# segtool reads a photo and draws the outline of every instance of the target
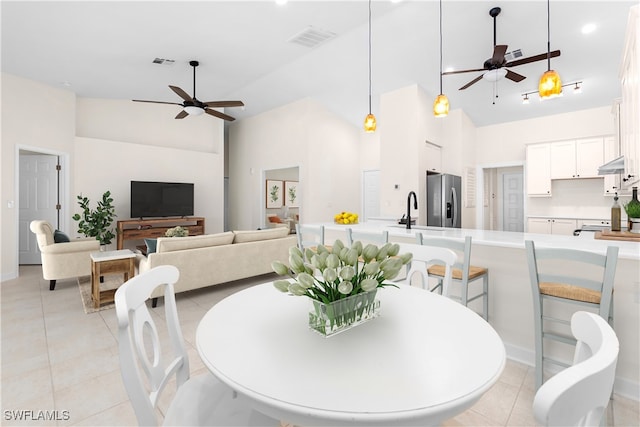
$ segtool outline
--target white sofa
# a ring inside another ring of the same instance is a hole
[[[232,231],[209,235],[163,238],[157,238],[156,252],[147,255],[137,254],[137,271],[141,273],[160,265],[174,265],[180,270],[180,277],[175,286],[176,293],[269,273],[273,272],[271,262],[277,260],[288,264],[289,248],[297,244],[295,235],[290,235],[288,227],[279,227],[271,229],[244,231]],[[154,307],[160,294],[155,293],[152,297]]]

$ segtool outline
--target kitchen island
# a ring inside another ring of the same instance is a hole
[[[534,361],[534,341],[533,308],[527,261],[524,246],[525,239],[534,241],[537,247],[557,247],[586,250],[604,254],[608,245],[619,246],[619,256],[614,287],[614,328],[620,342],[620,351],[616,375],[615,392],[636,399],[640,399],[640,243],[604,240],[597,240],[590,237],[562,236],[541,234],[417,226],[413,225],[409,231],[405,225],[399,225],[389,221],[372,221],[366,223],[346,225],[330,223],[317,224],[325,226],[325,244],[332,244],[336,238],[346,242],[346,229],[350,227],[362,231],[377,232],[388,231],[390,242],[415,243],[417,232],[429,237],[440,237],[463,240],[467,235],[472,237],[473,246],[471,260],[473,265],[484,266],[490,270],[489,293],[489,321],[503,339],[509,358],[531,365]],[[558,357],[570,363],[573,352],[561,344],[551,343],[546,347]],[[480,310],[478,299],[470,304],[470,308]],[[474,294],[477,284],[470,286],[470,295]],[[563,306],[556,306],[551,309],[562,311]],[[559,369],[555,366],[549,365],[549,369]]]

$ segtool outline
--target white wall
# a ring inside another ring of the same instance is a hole
[[[2,72],[2,141],[0,153],[1,176],[0,235],[1,281],[17,277],[18,229],[17,225],[19,200],[16,165],[18,149],[64,155],[68,161],[65,180],[67,198],[63,201],[70,217],[77,210],[76,195],[81,192],[95,200],[113,183],[118,189],[116,202],[119,219],[129,218],[129,194],[122,196],[122,183],[135,179],[196,182],[197,194],[202,190],[202,200],[196,199],[196,215],[207,217],[207,232],[222,231],[223,169],[223,122],[210,116],[190,117],[175,121],[175,111],[162,105],[134,103],[128,100],[77,99],[72,92],[52,87]],[[68,218],[64,218],[62,224],[75,224]],[[8,208],[8,201],[14,201],[14,208]]]
[[[75,95],[71,92],[51,87],[6,73],[2,73],[1,116],[2,120],[0,162],[1,167],[0,234],[0,279],[5,280],[17,277],[17,268],[19,197],[16,179],[17,174],[16,170],[18,147],[35,149],[50,153],[67,153],[72,164],[74,160],[75,108]],[[70,186],[69,191],[73,191],[73,175],[69,179]],[[14,202],[13,208],[7,207],[10,201]]]
[[[304,99],[253,117],[233,123],[229,128],[229,181],[230,229],[258,228],[262,220],[265,185],[263,178],[263,170],[299,167],[300,221],[304,223],[332,221],[334,214],[341,211],[358,211],[361,205],[361,178],[359,154],[361,130],[330,112],[316,101]]]

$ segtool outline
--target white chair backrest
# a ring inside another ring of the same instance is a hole
[[[303,225],[298,223],[295,227],[296,227],[296,231],[298,243],[298,247],[303,253],[306,248],[314,247],[320,245],[324,245],[324,226],[312,225]]]
[[[470,261],[472,244],[472,237],[467,235],[463,241],[445,238],[437,238],[425,237],[420,233],[416,233],[416,238],[419,245],[447,248],[456,252],[458,258],[455,263],[454,268],[462,270],[462,278],[469,276]]]
[[[115,303],[118,322],[118,336],[121,371],[124,384],[140,425],[157,425],[155,409],[164,388],[175,374],[177,389],[189,379],[189,361],[178,319],[173,286],[179,278],[179,271],[175,266],[165,265],[156,267],[129,280],[117,289],[115,296]],[[173,352],[172,358],[168,359],[162,354],[158,331],[146,303],[153,291],[160,286],[164,290],[165,318]]]
[[[413,277],[416,273],[420,274],[422,281],[422,287],[427,290],[429,289],[428,284],[428,280],[427,269],[429,265],[438,264],[445,266],[445,275],[443,281],[443,295],[449,296],[449,288],[451,283],[452,269],[456,261],[456,253],[450,249],[412,244],[400,243],[400,254],[409,252],[413,254],[413,258],[408,268],[406,279],[402,282],[410,285]]]
[[[368,244],[374,244],[380,247],[388,242],[388,231],[376,232],[369,232],[353,230],[352,228],[346,228],[347,237],[347,241],[348,247],[351,247],[355,241],[361,241],[364,247]]]
[[[533,402],[533,412],[537,421],[546,426],[598,426],[602,420],[612,392],[619,349],[619,341],[614,331],[604,319],[595,313],[579,311],[573,314],[571,321],[571,330],[578,342],[574,356],[574,365],[558,373],[548,380],[538,389]]]
[[[35,220],[30,222],[30,229],[36,236],[37,242],[40,250],[41,249],[49,245],[54,244],[54,229],[52,225],[47,221],[43,220]]]

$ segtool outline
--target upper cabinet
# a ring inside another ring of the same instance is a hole
[[[535,144],[526,146],[526,162],[527,194],[530,196],[542,196],[551,197],[551,180],[550,157],[550,148],[551,144],[545,143],[543,144]]]
[[[603,164],[604,154],[604,149],[603,138],[600,137],[596,138],[592,138],[557,142],[551,143],[550,151],[551,171],[551,179],[595,178],[598,177],[598,167]]]

